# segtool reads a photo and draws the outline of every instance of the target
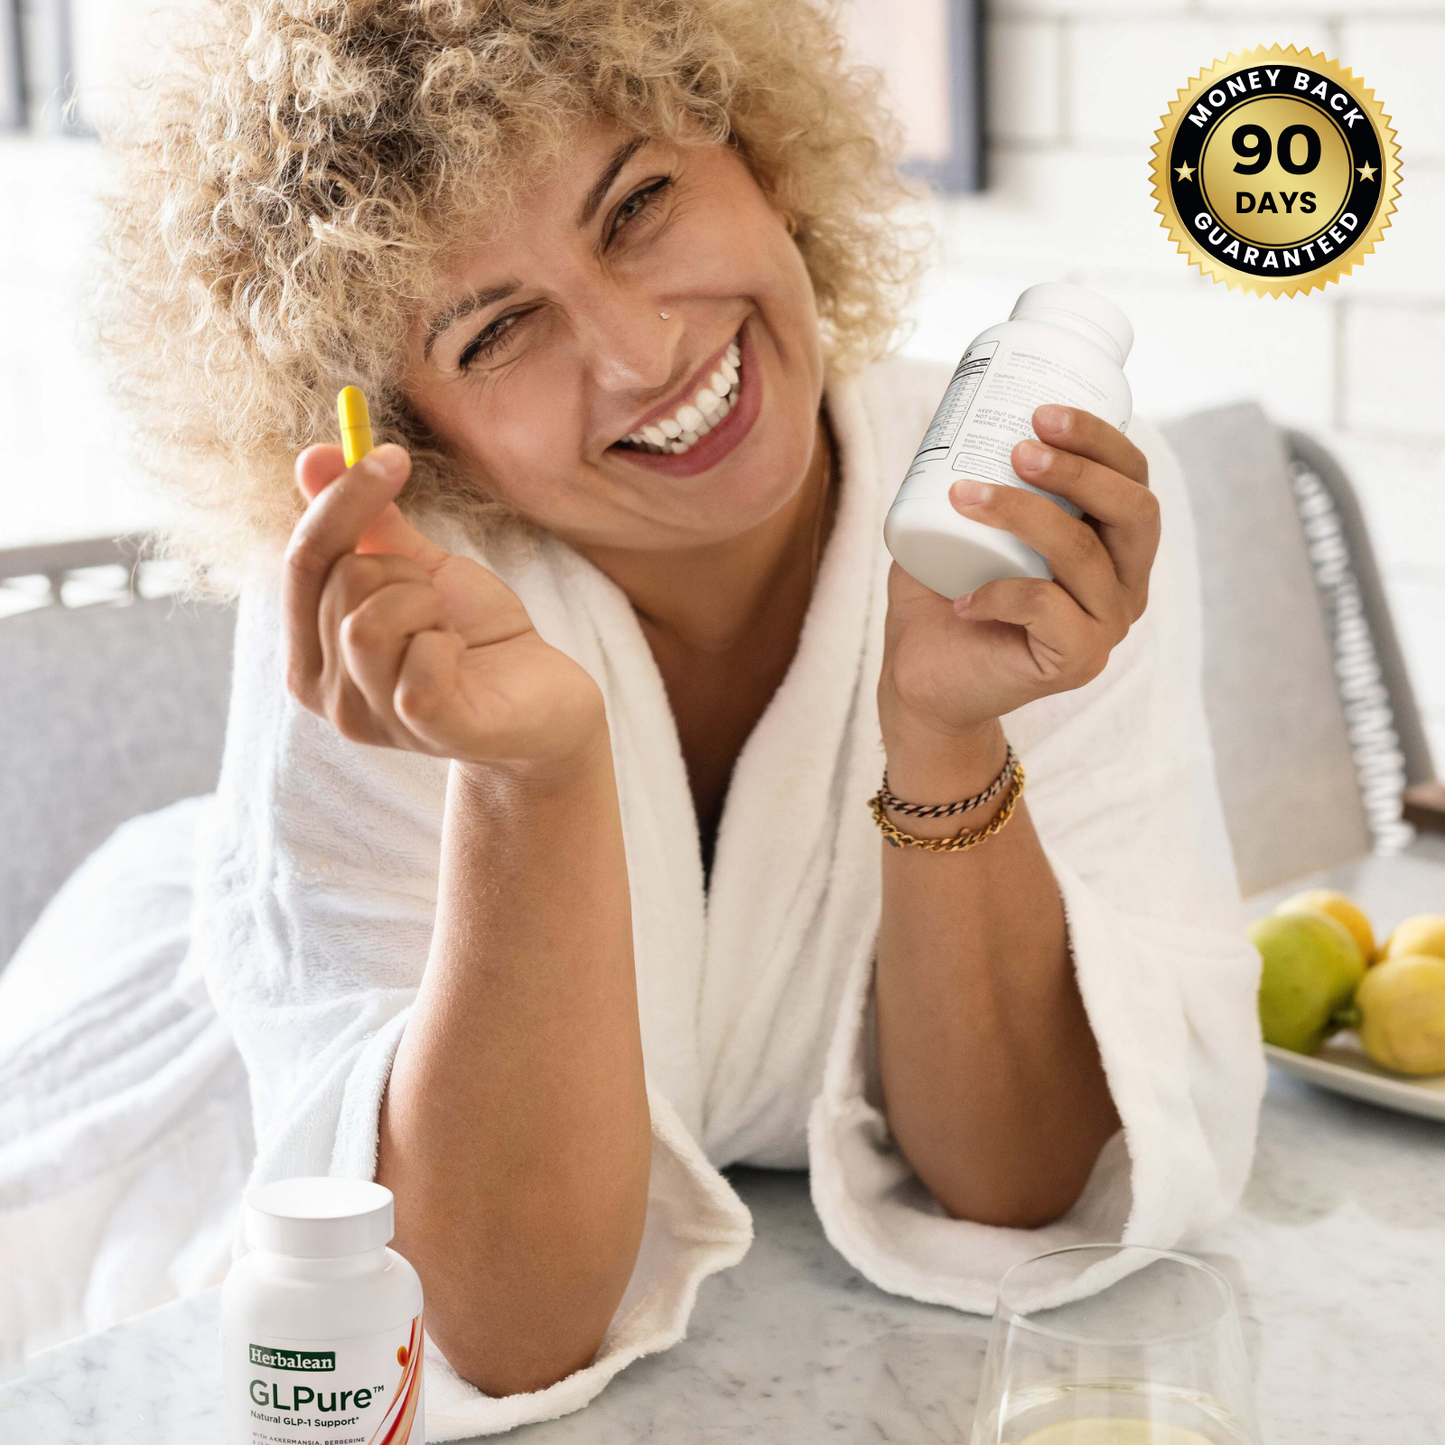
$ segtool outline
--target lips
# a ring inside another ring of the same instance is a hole
[[[761,409],[761,382],[752,345],[750,323],[745,323],[737,335],[739,361],[737,367],[739,384],[736,399],[721,420],[682,453],[656,452],[619,444],[609,448],[609,453],[633,465],[672,477],[690,477],[710,469],[737,447],[750,431]],[[727,353],[726,345],[701,368],[677,400],[673,400],[654,410],[635,430],[639,434],[656,419],[672,418],[718,369],[718,363]]]

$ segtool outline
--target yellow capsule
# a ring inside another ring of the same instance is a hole
[[[368,408],[364,393],[356,386],[348,385],[338,393],[337,408],[346,465],[351,468],[374,448]]]

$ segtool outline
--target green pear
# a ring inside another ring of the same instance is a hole
[[[1304,910],[1261,918],[1249,926],[1249,937],[1261,955],[1263,965],[1259,993],[1259,1009],[1263,1037],[1268,1043],[1300,1053],[1313,1054],[1329,1034],[1342,1025],[1335,1015],[1348,1006],[1367,966],[1359,945],[1346,926],[1324,912]]]

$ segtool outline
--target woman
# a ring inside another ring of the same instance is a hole
[[[116,227],[135,384],[199,518],[182,543],[216,575],[247,559],[227,760],[202,862],[189,980],[203,979],[250,1072],[260,1179],[310,1171],[373,1175],[396,1192],[399,1247],[421,1271],[436,1350],[428,1414],[443,1439],[575,1409],[631,1358],[679,1339],[699,1280],[742,1256],[751,1222],[717,1169],[735,1162],[811,1168],[816,1207],[835,1246],[883,1288],[982,1311],[1006,1265],[1059,1242],[1112,1236],[1167,1244],[1231,1207],[1247,1172],[1259,1086],[1252,950],[1241,940],[1198,693],[1197,600],[1178,468],[1150,427],[1128,440],[1084,412],[1043,407],[1015,468],[1085,509],[1086,523],[1023,490],[957,483],[959,512],[1014,532],[1049,558],[1057,581],[999,581],[952,605],[887,566],[880,521],[947,378],[941,369],[879,360],[914,260],[889,219],[898,193],[872,88],[844,67],[829,22],[803,0],[307,5],[222,5],[219,31],[137,134]],[[281,473],[348,380],[366,387],[384,446],[350,470],[329,441],[301,449],[288,496]],[[957,817],[886,816],[916,840],[980,831],[965,850],[882,846],[867,805],[885,770],[893,798],[931,805],[987,795]]]

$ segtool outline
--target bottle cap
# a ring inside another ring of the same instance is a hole
[[[300,1177],[268,1183],[249,1192],[246,1199],[246,1234],[251,1244],[260,1249],[303,1258],[327,1258],[355,1254],[384,1247],[394,1236],[394,1212],[392,1191],[374,1182],[334,1177]]]
[[[1048,282],[1028,287],[1019,297],[1010,315],[1010,320],[1027,317],[1070,326],[1102,346],[1122,367],[1130,351],[1134,337],[1133,329],[1127,317],[1114,303],[1090,288],[1070,283]]]

